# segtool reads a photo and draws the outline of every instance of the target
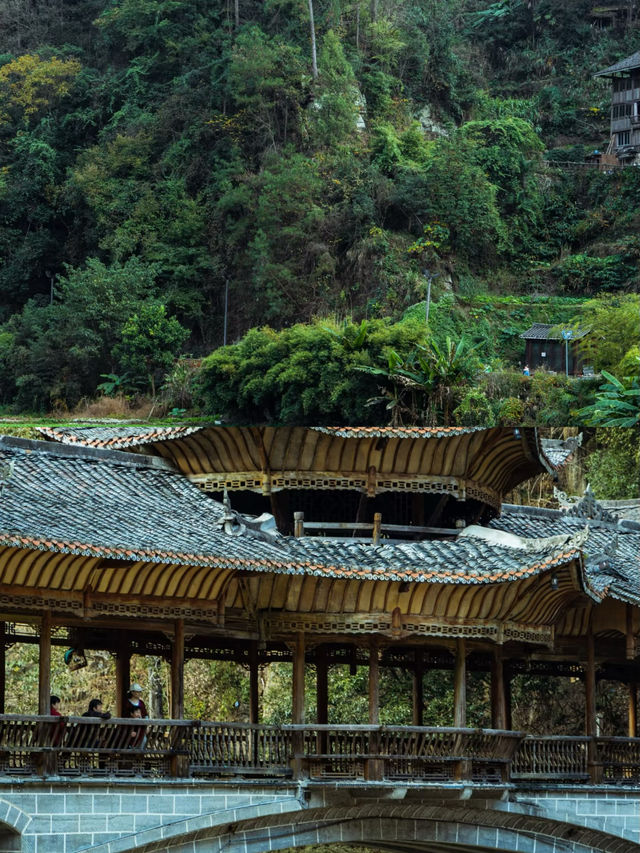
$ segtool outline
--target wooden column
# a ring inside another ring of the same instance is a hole
[[[130,685],[130,648],[128,643],[124,640],[119,642],[116,654],[116,712],[117,716],[122,717],[124,710],[124,701]]]
[[[303,631],[296,634],[293,660],[292,697],[292,720],[293,724],[302,725],[305,721],[305,715],[304,711],[305,701],[305,639]]]
[[[632,660],[636,657],[635,643],[635,639],[633,631],[633,606],[627,602],[626,607],[626,656],[627,660]]]
[[[499,645],[494,651],[492,665],[491,688],[491,711],[492,727],[495,729],[505,729],[507,725],[506,696],[505,685],[505,676],[502,649]]]
[[[39,688],[38,713],[42,715],[48,715],[50,710],[50,704],[51,688],[50,681],[51,659],[51,614],[48,612],[41,617],[39,647]]]
[[[637,683],[630,683],[628,686],[628,737],[639,737],[637,708],[638,700],[638,687]]]
[[[413,725],[419,726],[423,726],[424,712],[423,683],[423,675],[424,671],[423,662],[423,653],[422,649],[416,649],[414,655],[413,680],[413,720],[412,718]]]
[[[369,721],[370,725],[379,726],[379,643],[377,638],[371,638],[369,652]],[[369,780],[374,781],[383,779],[383,770],[382,761],[371,757],[366,763],[365,777]],[[369,733],[369,747],[368,751],[370,755],[379,755],[379,735],[378,731]]]
[[[596,690],[595,667],[595,647],[593,634],[591,628],[589,628],[587,639],[587,659],[585,673],[585,731],[587,736],[592,737],[596,736]]]
[[[259,724],[259,669],[258,646],[256,641],[252,641],[250,647],[249,665],[250,687],[249,723],[255,724]]]
[[[317,723],[321,725],[328,725],[328,667],[327,650],[326,645],[322,644],[316,648],[316,693],[317,715]],[[328,737],[326,731],[319,731],[317,738],[317,752],[322,755],[327,754],[328,748]]]
[[[3,620],[0,624],[0,714],[4,714],[6,701],[5,699],[6,689],[6,625]]]
[[[328,673],[327,650],[324,644],[317,647],[316,658],[316,677],[317,699],[317,720],[318,724],[328,724]]]
[[[379,644],[374,637],[370,642],[369,657],[369,680],[368,684],[369,690],[369,723],[372,725],[379,725]]]
[[[461,638],[456,641],[456,657],[454,681],[454,727],[458,728],[462,728],[466,727],[466,647],[465,640]]]
[[[172,648],[171,671],[171,718],[178,720],[183,719],[184,715],[184,646],[185,642],[184,619],[176,619],[174,623],[174,636]]]
[[[512,675],[510,669],[503,669],[505,675],[504,682],[505,704],[505,728],[508,730],[513,730],[512,713],[512,700],[511,679]]]
[[[292,683],[292,721],[294,725],[304,725],[305,687],[305,638],[303,632],[297,632],[293,652]],[[293,756],[292,769],[294,779],[299,779],[303,776],[304,760],[304,736],[302,732],[294,732],[292,738]]]
[[[596,689],[595,666],[595,644],[591,625],[589,625],[587,637],[587,659],[585,673],[585,731],[587,736],[593,739],[596,735]],[[600,782],[600,772],[595,763],[596,757],[596,749],[594,741],[590,740],[588,744],[588,767],[592,783]]]

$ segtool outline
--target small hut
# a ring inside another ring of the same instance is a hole
[[[575,375],[581,374],[587,369],[584,365],[582,356],[579,349],[579,343],[588,333],[588,329],[564,329],[549,324],[535,323],[519,336],[526,341],[525,361],[529,366],[531,370],[545,368],[554,372]]]

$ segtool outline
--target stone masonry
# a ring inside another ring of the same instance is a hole
[[[260,853],[293,845],[357,840],[361,842],[412,840],[455,843],[460,847],[498,846],[514,853],[636,853],[640,853],[640,791],[561,788],[492,792],[493,799],[483,799],[482,791],[462,785],[448,787],[351,785],[299,785],[285,782],[174,780],[90,781],[7,779],[0,784],[0,853],[77,853],[86,849],[96,853],[129,853],[134,850],[164,853]]]

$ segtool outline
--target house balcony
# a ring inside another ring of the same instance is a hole
[[[182,720],[98,719],[75,717],[1,715],[0,720],[0,777],[114,778],[250,778],[273,779],[290,778],[320,783],[332,782],[443,785],[462,782],[501,787],[539,782],[557,784],[640,785],[640,738],[571,736],[540,736],[505,730],[406,726],[338,725],[265,725]]]

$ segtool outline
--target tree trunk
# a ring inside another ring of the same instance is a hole
[[[240,0],[234,0],[234,14],[235,30],[239,29],[240,23],[240,10],[239,8]]]

